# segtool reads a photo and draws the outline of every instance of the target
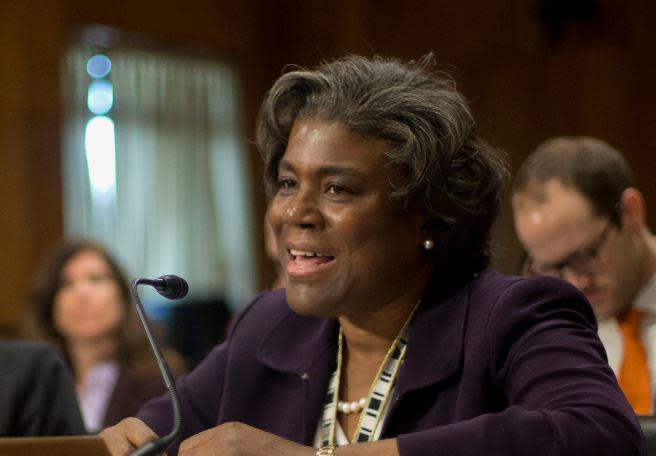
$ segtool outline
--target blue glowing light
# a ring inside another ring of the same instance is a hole
[[[108,56],[100,54],[91,57],[87,62],[87,71],[90,76],[94,78],[102,78],[108,75],[111,69],[111,61]]]
[[[104,194],[115,190],[116,184],[115,149],[115,135],[114,122],[109,118],[105,116],[95,116],[87,123],[85,131],[85,148],[91,189],[94,194]]]
[[[87,104],[88,108],[93,114],[100,115],[107,114],[111,109],[113,105],[113,86],[110,81],[102,80],[95,80],[89,86],[87,98]]]

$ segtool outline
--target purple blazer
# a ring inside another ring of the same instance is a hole
[[[504,455],[610,455],[644,455],[643,438],[637,420],[619,388],[596,333],[595,320],[588,302],[576,289],[562,281],[547,278],[527,279],[485,272],[454,292],[428,291],[419,308],[409,336],[407,351],[380,439],[397,436],[400,455]],[[311,445],[336,357],[337,320],[300,316],[289,310],[283,290],[262,293],[236,319],[226,342],[216,347],[195,370],[177,382],[182,405],[183,439],[221,423],[239,421],[297,442]],[[137,415],[160,435],[170,432],[172,411],[166,396],[147,403]],[[169,451],[176,453],[179,442]]]

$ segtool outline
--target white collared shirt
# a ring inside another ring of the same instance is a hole
[[[92,433],[100,431],[103,426],[103,422],[110,399],[115,386],[118,380],[120,369],[118,363],[114,361],[104,361],[96,364],[89,370],[81,388],[77,390],[77,395],[81,413],[87,432]]]
[[[645,349],[648,361],[652,393],[656,388],[656,274],[650,280],[637,295],[633,302],[633,307],[646,313],[640,322],[640,329],[641,341]],[[622,334],[619,324],[616,318],[609,318],[598,322],[598,334],[605,348],[608,358],[609,365],[617,376],[619,372],[623,358],[624,346]]]

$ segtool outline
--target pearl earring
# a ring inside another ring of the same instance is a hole
[[[430,239],[426,239],[423,244],[424,249],[428,251],[432,250],[434,247],[434,242],[433,240],[429,238]]]

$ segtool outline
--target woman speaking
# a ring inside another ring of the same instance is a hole
[[[286,289],[261,294],[235,319],[227,341],[214,349],[198,368],[178,381],[183,425],[179,454],[339,456],[356,455],[631,455],[644,453],[638,422],[616,383],[596,334],[593,313],[582,295],[566,283],[553,279],[508,277],[486,270],[489,258],[489,231],[498,211],[500,191],[507,174],[503,154],[479,140],[470,111],[451,80],[433,72],[431,57],[405,64],[393,59],[349,57],[323,65],[314,71],[293,70],[278,79],[265,98],[258,121],[257,142],[264,158],[270,201],[268,220],[275,234],[279,260],[287,277]],[[172,418],[167,398],[150,402],[134,417],[102,432],[113,454],[123,454],[170,430]]]

